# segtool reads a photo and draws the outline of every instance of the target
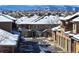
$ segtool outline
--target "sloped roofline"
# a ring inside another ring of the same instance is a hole
[[[69,17],[67,16],[64,18],[60,20],[62,21],[73,21],[71,20],[77,17],[79,17],[79,12],[78,12],[74,14]],[[68,17],[68,19],[65,18]]]

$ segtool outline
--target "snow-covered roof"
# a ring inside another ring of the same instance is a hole
[[[23,17],[22,17],[16,21],[16,24],[32,24],[34,20],[35,20],[40,16],[35,15],[32,17],[28,18],[27,16]]]
[[[76,13],[71,16],[74,16],[79,15],[79,12]]]
[[[0,45],[16,45],[17,42],[16,41],[18,40],[18,36],[12,34],[8,32],[1,29],[0,30]]]
[[[72,31],[66,31],[65,34],[68,34]]]
[[[69,36],[74,36],[74,34],[73,33],[69,33]]]
[[[65,18],[61,16],[59,17],[61,21],[62,20]]]
[[[64,18],[66,19],[70,19],[71,17],[71,15],[69,15]]]
[[[50,15],[51,16],[46,16],[42,19],[41,19],[33,24],[60,24],[59,17]]]
[[[39,16],[35,14],[34,16],[30,17],[30,18],[34,20],[38,18]]]
[[[16,45],[18,43],[16,41],[12,40],[4,40],[0,42],[0,45]]]
[[[48,19],[48,16],[46,16],[42,19],[41,19],[34,23],[35,24],[45,24],[50,23]]]
[[[79,17],[78,17],[74,19],[73,18],[72,22],[79,22]]]
[[[73,37],[74,39],[79,41],[79,34],[75,34],[77,35],[73,35]]]
[[[13,22],[13,20],[9,19],[10,18],[5,17],[2,15],[0,15],[0,22]]]
[[[8,18],[12,20],[16,20],[17,19],[9,15],[4,15],[3,13],[3,16]]]
[[[70,31],[67,31],[63,33],[66,34],[68,36],[73,37],[75,34]]]
[[[52,27],[52,31],[60,31],[60,29],[61,31],[60,26],[58,26],[53,28]]]
[[[54,16],[50,15],[51,16],[45,16],[44,18],[40,19],[38,19],[40,18],[36,16],[34,17],[29,18],[25,17],[23,20],[23,17],[16,21],[17,24],[60,24],[61,21],[60,21],[58,16]]]
[[[71,17],[79,16],[79,12],[76,13],[72,15],[69,15],[63,18],[62,16],[61,20],[67,20],[73,18]]]
[[[61,20],[67,20],[71,18],[72,16],[73,15],[69,15],[65,17],[61,17]]]

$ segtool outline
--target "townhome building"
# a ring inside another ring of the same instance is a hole
[[[17,19],[18,18],[15,18],[9,15],[2,14],[2,16],[3,16],[13,21],[12,24],[12,30],[18,29],[17,28],[16,23],[15,23]]]
[[[13,20],[9,19],[10,18],[4,17],[1,13],[0,18],[0,28],[7,31],[11,32],[12,30],[12,26]]]
[[[31,30],[29,31],[34,30],[38,31],[43,32],[43,34],[46,36],[49,36],[45,34],[44,33],[47,33],[44,31],[47,31],[53,27],[58,26],[56,25],[60,24],[59,18],[60,17],[51,15],[49,16],[42,16],[40,17],[36,15],[37,16],[34,16],[30,18],[26,17],[23,17],[17,20],[16,23],[19,29],[19,27],[22,29]]]
[[[19,35],[13,34],[10,33],[10,32],[0,29],[0,52],[3,53],[15,53],[16,50],[19,37]]]
[[[79,16],[79,11],[78,13],[71,15],[69,15],[61,19],[61,23],[62,22],[59,28],[55,28],[57,29],[52,28],[53,32],[52,30],[52,37],[56,45],[61,48],[64,52],[79,52],[79,50],[78,45],[79,47],[78,41],[78,37],[76,38],[74,37],[78,36],[79,30],[78,28],[79,24],[78,26]]]

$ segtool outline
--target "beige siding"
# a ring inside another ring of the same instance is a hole
[[[79,53],[79,42],[76,42],[76,53]]]
[[[61,34],[63,33],[57,32],[56,35],[56,41],[55,39],[57,46],[59,46],[62,50],[63,48],[63,51],[67,52],[71,52],[71,38],[68,37],[64,35]]]
[[[73,33],[79,33],[79,23],[75,22],[74,21],[73,28]]]

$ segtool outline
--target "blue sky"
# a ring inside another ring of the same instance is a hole
[[[74,7],[76,10],[79,10],[79,6],[77,5],[2,5],[1,4],[0,9],[5,10],[39,10],[37,9],[41,10],[45,10],[47,9],[52,10],[73,10]]]

